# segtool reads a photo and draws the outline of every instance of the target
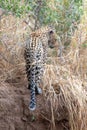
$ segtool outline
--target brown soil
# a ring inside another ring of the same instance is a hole
[[[29,91],[26,86],[26,82],[25,84],[9,83],[1,83],[0,88],[0,130],[51,130],[51,124],[49,120],[44,117],[42,117],[41,112],[42,114],[44,105],[42,96],[39,95],[37,98],[38,105],[37,106],[37,110],[32,113],[30,112],[28,108],[29,98]],[[57,130],[68,130],[64,128],[64,126],[63,122],[59,121],[61,122],[57,122],[56,125]]]

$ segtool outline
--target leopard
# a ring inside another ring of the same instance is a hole
[[[29,37],[26,42],[24,53],[25,65],[27,78],[28,80],[28,89],[30,89],[30,99],[29,108],[32,112],[33,111],[36,109],[36,95],[41,94],[42,94],[42,90],[40,86],[41,84],[44,71],[46,62],[47,60],[48,48],[52,48],[51,49],[56,47],[57,45],[56,46],[57,40],[57,36],[56,32],[55,27],[51,26],[53,25],[47,25],[49,26],[45,26],[38,29],[30,33]]]

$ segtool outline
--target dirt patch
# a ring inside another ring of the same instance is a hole
[[[16,83],[12,85],[12,83],[2,83],[0,86],[0,130],[50,130],[51,128],[51,124],[49,120],[48,121],[44,118],[43,118],[41,113],[42,113],[44,108],[43,107],[43,98],[42,96],[38,96],[37,99],[38,103],[37,110],[35,112],[31,113],[28,108],[29,98],[29,91],[26,86],[26,84],[18,85]],[[65,130],[63,124],[63,122],[60,122],[56,124],[57,126],[57,130]]]

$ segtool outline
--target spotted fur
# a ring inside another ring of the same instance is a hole
[[[26,70],[28,81],[28,87],[30,90],[31,96],[30,94],[31,98],[29,106],[30,111],[31,110],[35,110],[36,108],[36,94],[40,94],[42,92],[40,86],[41,80],[43,75],[44,69],[44,65],[46,62],[47,55],[47,51],[48,47],[52,47],[51,48],[55,47],[56,40],[55,29],[50,26],[45,26],[47,27],[43,27],[40,29],[36,30],[36,31],[31,33],[29,38],[27,42],[26,41],[26,45],[24,55],[25,60],[26,64]]]

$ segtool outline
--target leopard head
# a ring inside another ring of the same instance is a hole
[[[49,36],[48,41],[48,46],[51,48],[56,48],[58,46],[58,42],[57,35],[55,31],[56,30],[50,30],[48,33]]]

